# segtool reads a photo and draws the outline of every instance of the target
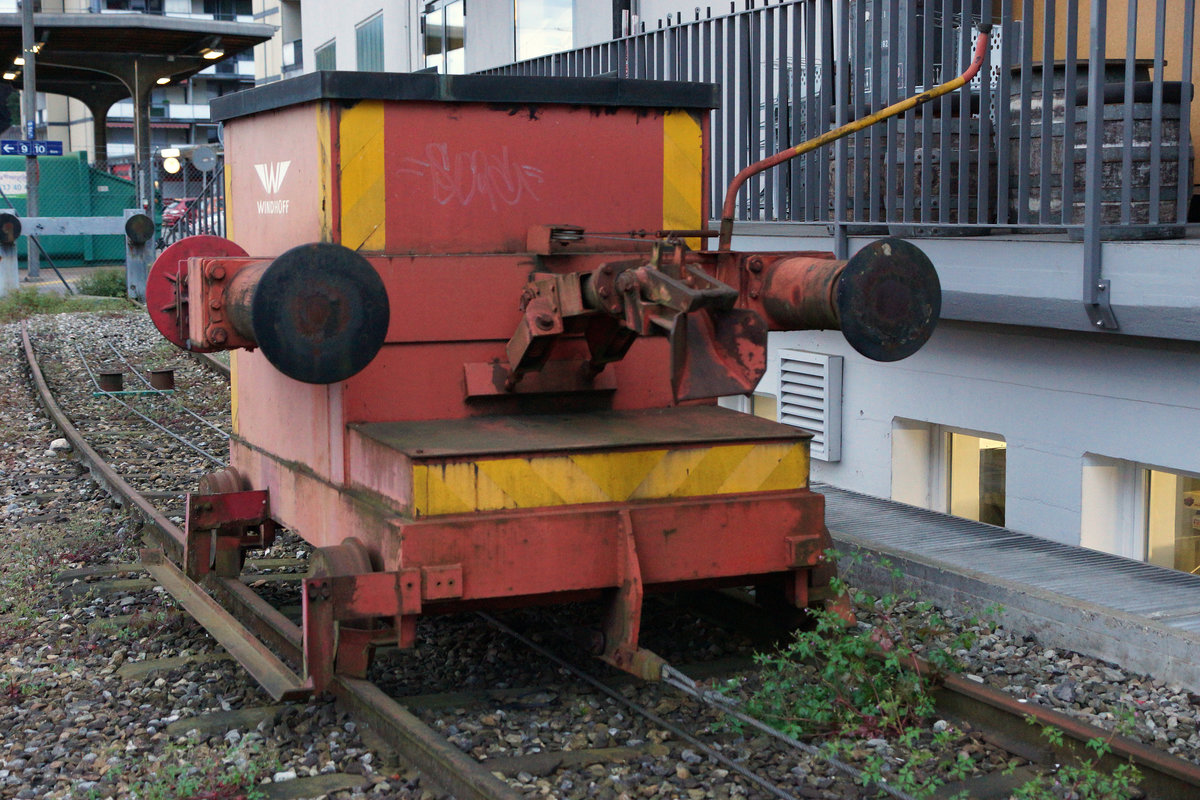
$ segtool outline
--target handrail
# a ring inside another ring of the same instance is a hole
[[[727,252],[730,248],[737,194],[746,181],[751,177],[783,162],[804,154],[889,118],[895,116],[957,89],[969,82],[981,68],[987,51],[990,26],[981,26],[981,32],[977,38],[972,62],[966,71],[957,77],[932,89],[893,104],[875,113],[851,122],[745,167],[731,181],[725,196],[720,227],[718,250]]]
[[[224,218],[224,177],[222,165],[218,166],[200,192],[189,205],[185,214],[173,226],[165,230],[161,238],[164,247],[184,237],[200,233],[224,235],[225,231]],[[215,221],[216,225],[210,224]]]

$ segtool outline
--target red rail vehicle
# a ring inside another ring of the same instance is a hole
[[[411,645],[419,617],[446,612],[600,598],[608,604],[599,656],[620,668],[655,679],[662,661],[638,645],[644,592],[705,586],[749,585],[797,607],[829,598],[823,498],[809,489],[809,435],[801,430],[719,408],[714,397],[750,392],[764,371],[770,330],[840,328],[858,351],[882,361],[905,357],[924,344],[937,320],[941,291],[929,259],[907,242],[885,238],[843,262],[827,254],[707,250],[709,110],[716,102],[715,86],[623,80],[333,73],[326,71],[214,100],[212,113],[225,124],[230,238],[193,237],[170,247],[155,263],[146,291],[150,314],[168,340],[194,351],[233,350],[231,471],[211,476],[190,499],[182,561],[191,579],[238,574],[243,551],[269,540],[276,524],[289,527],[317,547],[304,592],[304,670],[296,685],[321,690],[335,674],[363,674],[375,644]]]

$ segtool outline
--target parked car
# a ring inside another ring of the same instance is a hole
[[[162,215],[162,223],[164,227],[172,227],[181,219],[186,215],[190,204],[195,200],[192,198],[183,198],[171,201],[164,209]]]

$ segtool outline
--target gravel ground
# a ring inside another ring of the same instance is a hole
[[[364,783],[362,790],[328,792],[330,798],[358,796],[435,799],[414,774],[389,769],[363,742],[356,725],[327,702],[314,702],[208,728],[208,714],[266,707],[272,701],[231,661],[214,657],[221,649],[159,590],[145,587],[103,592],[87,591],[85,581],[54,581],[55,574],[87,565],[132,563],[140,543],[129,518],[87,479],[77,461],[48,449],[58,435],[43,416],[25,379],[18,326],[0,327],[0,525],[4,541],[0,551],[0,798],[237,798],[236,782],[278,792],[297,779],[338,773]],[[139,336],[140,317],[64,315],[37,321],[37,329],[92,337],[103,320],[106,333]],[[127,669],[166,657],[187,660],[176,668],[140,675]],[[146,577],[138,574],[115,574],[104,579]]]
[[[123,667],[158,658],[213,655],[220,648],[152,587],[93,594],[52,579],[55,574],[86,564],[136,561],[136,535],[124,513],[87,481],[76,461],[47,451],[57,435],[42,416],[23,378],[16,326],[0,327],[0,525],[5,533],[0,555],[0,797],[236,797],[211,793],[234,773],[251,774],[262,787],[327,773],[365,776],[369,796],[434,798],[413,773],[398,774],[364,744],[355,726],[323,702],[297,706],[222,731],[189,733],[190,717],[265,705],[270,702],[231,661],[197,660],[168,671],[131,678]],[[491,759],[589,747],[658,747],[666,754],[632,758],[625,763],[521,772],[515,782],[531,796],[634,798],[762,796],[731,778],[729,771],[655,724],[631,719],[630,712],[593,690],[579,687],[473,616],[421,624],[416,651],[389,655],[376,670],[382,684],[398,694],[534,687],[542,694],[507,696],[485,708],[422,712],[462,750]],[[1032,701],[1110,725],[1125,710],[1135,715],[1139,738],[1200,762],[1200,699],[1170,686],[1076,654],[1045,649],[1020,634],[982,624],[976,645],[959,653],[969,674]],[[856,798],[857,791],[823,765],[722,725],[717,716],[659,685],[625,683],[620,693],[667,719],[704,729],[709,745],[809,797]],[[752,647],[744,639],[667,612],[646,618],[646,644],[674,661],[693,661],[742,654]],[[37,322],[62,337],[126,336],[130,344],[149,335],[143,317],[66,315]],[[524,631],[560,632],[580,623],[562,622],[557,611],[542,618],[527,612],[514,617]],[[980,763],[995,757],[967,730],[956,742]],[[854,745],[859,758],[891,750],[888,742],[871,740]],[[272,556],[294,556],[284,544]],[[591,672],[604,670],[584,659]],[[188,793],[192,777],[200,787]]]

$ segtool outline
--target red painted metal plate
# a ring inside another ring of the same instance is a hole
[[[647,587],[678,584],[729,583],[756,576],[793,571],[798,553],[809,550],[820,552],[830,544],[824,524],[824,497],[807,490],[694,498],[671,502],[562,508],[547,510],[461,515],[396,524],[396,536],[403,540],[400,568],[453,564],[462,567],[462,601],[541,595],[617,587],[623,581],[619,561],[618,513],[623,507],[629,510],[642,580]]]
[[[222,236],[200,235],[185,238],[169,246],[156,260],[150,271],[146,284],[145,298],[148,311],[156,327],[163,336],[178,347],[199,352],[211,352],[222,348],[188,347],[186,310],[180,303],[176,287],[186,274],[188,259],[194,257],[244,257],[248,254],[238,245]]]

